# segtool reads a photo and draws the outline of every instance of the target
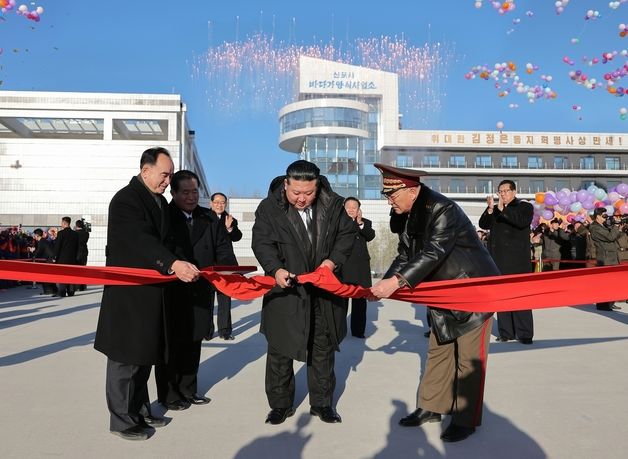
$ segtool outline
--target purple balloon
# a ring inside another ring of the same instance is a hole
[[[568,207],[571,203],[571,201],[569,197],[567,196],[563,196],[565,197],[559,198],[559,205],[564,208]]]
[[[581,190],[580,190],[576,193],[577,197],[577,201],[579,201],[582,203],[587,200],[587,198],[589,195],[588,191],[583,189]]]
[[[558,200],[554,195],[547,192],[545,195],[544,203],[548,206],[553,206],[557,204],[558,202]]]
[[[622,184],[617,185],[616,189],[617,193],[625,197],[628,196],[628,184],[624,183],[620,183]]]
[[[554,214],[555,213],[551,210],[547,209],[543,211],[542,216],[545,220],[550,220],[553,218]]]
[[[580,200],[577,197],[577,192],[574,191],[570,193],[569,198],[570,202],[572,203]]]

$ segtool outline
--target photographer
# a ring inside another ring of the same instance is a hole
[[[590,226],[591,237],[596,247],[597,261],[597,266],[607,266],[619,264],[619,246],[617,242],[622,234],[620,228],[621,220],[617,220],[612,217],[608,217],[605,207],[595,208],[593,215],[593,221]],[[614,309],[622,309],[614,304],[614,302],[596,303],[597,310],[611,311]]]

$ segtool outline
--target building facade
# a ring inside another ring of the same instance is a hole
[[[430,131],[403,129],[399,122],[398,79],[396,74],[309,57],[301,56],[300,63],[297,101],[282,108],[279,114],[280,131],[279,146],[317,164],[328,178],[337,192],[345,196],[353,195],[363,199],[379,199],[381,178],[373,163],[380,162],[401,167],[422,169],[428,172],[425,183],[473,210],[467,203],[481,204],[488,194],[493,194],[502,178],[516,181],[521,198],[530,198],[537,192],[567,188],[572,190],[586,188],[593,183],[608,189],[626,180],[628,173],[628,134],[541,132],[472,131]]]
[[[186,106],[178,95],[2,91],[0,95],[0,227],[23,225],[28,228],[41,227],[59,227],[62,216],[70,216],[73,221],[83,218],[90,223],[92,229],[89,241],[89,265],[104,265],[108,205],[115,192],[127,184],[131,177],[138,174],[141,153],[148,148],[161,145],[171,152],[176,169],[190,169],[200,176],[201,197],[206,203],[210,192],[194,140],[194,132],[189,129],[186,117]]]

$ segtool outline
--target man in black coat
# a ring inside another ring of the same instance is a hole
[[[78,235],[71,228],[71,218],[66,216],[62,218],[61,229],[58,233],[53,246],[55,263],[60,264],[66,264],[73,265],[78,264],[76,260],[78,249]],[[75,292],[75,286],[71,284],[58,284],[58,293],[55,295],[60,297],[73,296]]]
[[[242,240],[242,234],[238,227],[238,221],[226,211],[227,201],[226,195],[220,192],[216,192],[210,196],[211,206],[211,210],[209,210],[209,214],[212,218],[226,229],[231,252],[234,259],[233,247],[232,243]],[[218,334],[224,340],[233,340],[232,330],[231,307],[232,302],[231,298],[217,291],[215,292],[217,299],[218,307],[217,316]],[[214,303],[214,297],[212,292],[211,302]],[[211,319],[213,328],[213,316]],[[212,338],[208,335],[207,339]]]
[[[164,330],[164,283],[135,286],[105,286],[102,299],[94,346],[99,351],[107,355],[106,393],[107,403],[110,414],[110,432],[128,440],[146,440],[151,430],[148,424],[156,427],[165,425],[164,419],[151,417],[147,383],[152,365],[163,362],[167,344],[167,336]],[[169,223],[168,204],[162,195],[170,182],[174,167],[169,153],[165,148],[155,147],[143,152],[140,162],[140,173],[131,179],[130,183],[115,194],[109,205],[106,254],[106,266],[153,269],[165,275],[172,274],[184,282],[192,282],[198,278],[199,272],[194,265],[178,258],[165,246]]]
[[[345,210],[354,223],[356,231],[354,244],[351,254],[342,267],[341,276],[344,282],[348,284],[359,285],[363,287],[369,287],[372,285],[370,263],[370,257],[366,243],[372,241],[375,237],[375,231],[373,230],[371,220],[362,217],[361,204],[357,198],[353,197],[347,197],[344,202]],[[366,314],[367,300],[364,298],[353,298],[352,301],[350,320],[352,336],[359,338],[365,338]],[[350,299],[346,299],[348,307]]]
[[[77,264],[83,266],[87,265],[88,253],[88,248],[89,232],[87,231],[85,223],[83,219],[75,221],[75,231],[78,237]],[[86,290],[86,285],[79,285],[77,290],[82,291]]]
[[[33,253],[33,259],[38,262],[52,263],[54,259],[53,242],[47,238],[44,238],[44,234],[42,228],[38,228],[33,231],[33,236],[37,243],[37,245]],[[57,286],[53,283],[41,283],[43,290],[42,294],[55,294],[57,291]]]
[[[491,231],[488,240],[489,252],[502,274],[531,273],[530,227],[533,217],[534,210],[531,204],[516,198],[516,184],[510,180],[502,180],[498,186],[499,203],[495,204],[492,196],[487,196],[487,208],[479,219],[479,227]],[[505,342],[516,338],[523,344],[533,344],[533,316],[531,310],[518,311],[497,313],[499,335],[496,341]]]
[[[295,283],[295,276],[312,271],[322,266],[338,270],[350,255],[355,236],[355,226],[344,210],[342,197],[333,192],[327,180],[315,164],[300,159],[288,166],[285,176],[277,177],[271,182],[268,195],[257,207],[252,234],[252,248],[265,274],[275,277],[277,285],[264,296],[262,309],[261,330],[268,342],[265,383],[267,397],[271,410],[266,419],[266,423],[279,424],[294,413],[295,380],[292,360],[306,361],[310,406],[310,413],[329,423],[342,422],[332,404],[335,385],[334,355],[346,333],[346,303],[344,299],[318,289],[309,284],[303,285]]]
[[[166,326],[167,340],[169,344],[166,362],[155,367],[155,374],[159,401],[169,410],[179,410],[188,408],[191,404],[200,405],[209,403],[210,399],[197,393],[197,375],[201,353],[202,338],[213,335],[213,295],[214,289],[209,282],[202,278],[193,283],[174,282],[166,288]],[[199,206],[199,180],[196,174],[187,170],[181,170],[174,174],[171,183],[171,193],[173,198],[169,205],[170,215],[170,230],[168,241],[178,258],[186,260],[201,268],[216,265],[237,265],[224,226],[214,221],[209,214],[209,209]]]
[[[398,254],[383,278],[370,289],[376,298],[388,298],[398,289],[404,286],[416,287],[420,282],[489,276],[500,273],[489,254],[480,241],[472,224],[459,206],[444,196],[431,190],[420,182],[420,177],[427,174],[423,171],[398,168],[380,164],[374,164],[383,174],[383,192],[396,215],[407,214],[407,221],[399,237]],[[443,441],[454,442],[468,438],[481,423],[484,386],[492,313],[475,313],[429,307],[428,311],[431,321],[428,355],[424,374],[420,383],[416,410],[399,421],[402,426],[419,426],[427,422],[440,422],[442,414],[451,414],[451,423],[440,436]]]

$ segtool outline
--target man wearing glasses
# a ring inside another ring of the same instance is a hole
[[[479,225],[482,229],[489,230],[488,247],[490,253],[502,274],[530,273],[531,268],[530,227],[533,217],[534,210],[531,204],[516,198],[516,184],[510,180],[502,180],[498,186],[498,201],[496,205],[492,196],[487,196],[487,207],[479,221]],[[523,344],[530,345],[533,341],[533,317],[531,310],[497,313],[499,334],[497,342],[505,342],[516,339]]]
[[[396,216],[408,216],[403,229],[391,220],[391,230],[399,229],[398,255],[382,279],[370,289],[375,298],[388,298],[398,289],[405,286],[417,287],[421,282],[498,275],[499,271],[479,239],[473,226],[460,207],[448,198],[430,189],[420,182],[420,177],[428,174],[423,171],[398,168],[380,164],[374,164],[383,174],[383,192]],[[455,442],[463,440],[473,433],[481,423],[484,382],[493,313],[476,313],[427,307],[431,322],[428,355],[424,374],[420,383],[416,410],[399,421],[402,426],[418,426],[430,422],[441,422],[441,414],[451,414],[451,423],[440,436],[444,442]]]

